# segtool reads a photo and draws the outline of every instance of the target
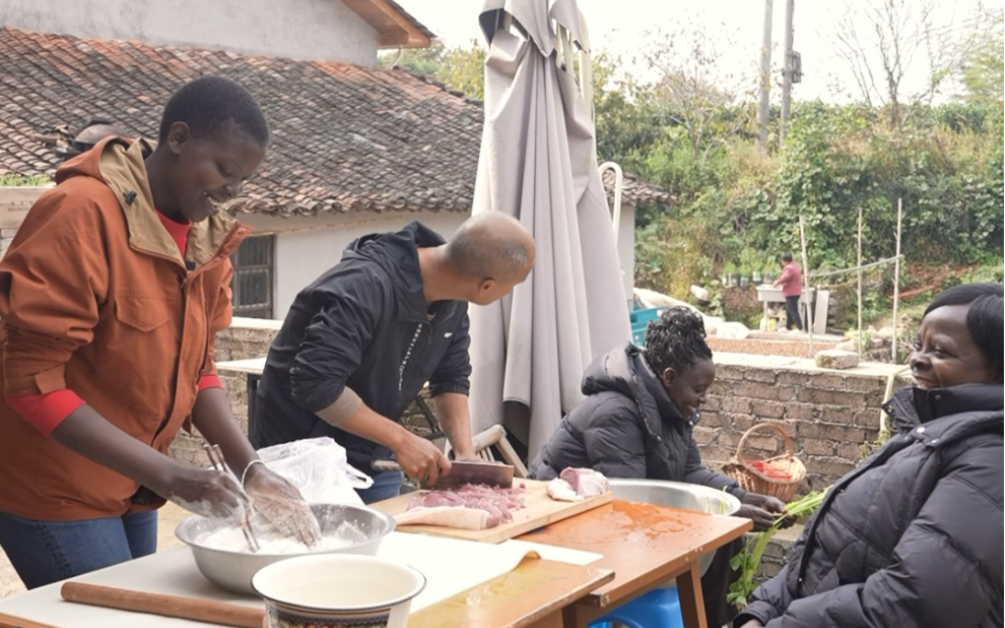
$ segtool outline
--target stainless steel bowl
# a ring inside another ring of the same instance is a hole
[[[187,517],[177,525],[175,533],[178,539],[189,545],[198,568],[207,579],[224,590],[242,595],[257,596],[251,585],[252,576],[261,568],[284,559],[310,554],[342,553],[375,555],[383,539],[395,529],[395,522],[392,516],[367,507],[335,504],[312,504],[311,507],[318,520],[323,534],[335,530],[344,522],[350,522],[359,532],[352,545],[334,550],[295,554],[284,554],[244,553],[211,548],[201,544],[198,540],[223,527],[231,524],[198,516]]]
[[[668,506],[720,515],[731,515],[738,511],[741,505],[737,498],[723,491],[688,483],[640,479],[609,479],[613,497],[622,500]],[[700,575],[704,575],[710,566],[715,554],[714,550],[703,555],[698,560]]]

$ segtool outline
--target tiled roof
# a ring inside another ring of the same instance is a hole
[[[205,74],[225,75],[245,85],[258,99],[270,123],[272,140],[265,160],[232,210],[284,216],[313,215],[326,212],[424,210],[467,211],[471,206],[483,121],[482,104],[464,98],[431,80],[404,71],[364,67],[346,63],[245,56],[227,52],[40,34],[0,27],[0,173],[51,174],[62,160],[57,147],[98,115],[135,134],[154,139],[164,103],[175,90],[189,80]],[[633,187],[626,182],[626,198],[631,199]]]

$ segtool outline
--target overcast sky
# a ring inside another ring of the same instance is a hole
[[[642,62],[632,67],[631,60],[639,56],[646,42],[652,39],[654,29],[670,32],[700,24],[715,43],[725,67],[755,81],[763,28],[764,0],[704,0],[684,3],[678,0],[578,0],[578,5],[586,20],[593,49],[603,49],[621,56],[636,75],[647,75]],[[794,15],[794,49],[802,55],[803,82],[794,87],[794,98],[846,102],[849,94],[857,98],[859,93],[844,62],[833,52],[832,37],[834,26],[850,7],[861,12],[871,0],[796,0]],[[472,40],[482,41],[476,18],[483,4],[480,0],[398,0],[400,4],[450,45],[466,45]],[[945,42],[963,31],[973,22],[975,0],[950,0],[940,3],[933,18],[935,28]],[[774,42],[773,63],[780,67],[784,32],[785,0],[774,0],[772,36]],[[905,78],[905,93],[919,90],[927,79],[928,67],[924,50],[919,50]],[[860,16],[858,33],[864,38],[870,37],[868,25]],[[911,4],[925,0],[906,0]]]

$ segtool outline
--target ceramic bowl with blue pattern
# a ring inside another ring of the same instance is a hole
[[[422,573],[406,565],[368,555],[327,554],[296,557],[279,561],[259,570],[252,579],[252,587],[266,602],[267,628],[405,628],[412,601],[425,587],[426,579]]]

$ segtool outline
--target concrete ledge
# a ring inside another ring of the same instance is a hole
[[[767,368],[783,371],[793,371],[809,373],[834,373],[847,376],[886,377],[903,371],[905,365],[900,365],[877,362],[861,362],[857,367],[846,369],[830,369],[817,366],[814,359],[782,356],[775,356],[725,352],[714,352],[713,359],[717,366],[724,365],[742,367]],[[904,377],[904,382],[911,381]]]
[[[277,331],[281,329],[283,321],[257,318],[233,317],[231,324],[228,330],[250,329],[255,330],[272,330]],[[267,346],[264,348],[267,350]]]

